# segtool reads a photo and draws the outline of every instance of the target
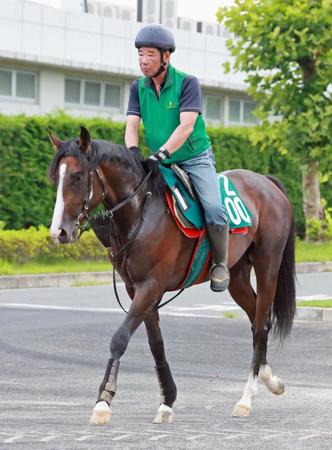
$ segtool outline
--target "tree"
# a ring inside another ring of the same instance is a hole
[[[263,122],[254,134],[256,142],[261,144],[263,148],[276,142],[282,152],[291,152],[297,156],[302,169],[303,185],[303,206],[307,224],[322,217],[319,176],[332,174],[332,0],[235,0],[235,6],[220,8],[217,13],[218,20],[223,22],[234,37],[226,42],[232,56],[232,62],[225,65],[225,71],[235,70],[247,73],[246,81],[249,85],[248,92],[257,102],[256,115]]]

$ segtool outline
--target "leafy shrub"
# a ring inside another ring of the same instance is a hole
[[[56,244],[51,240],[49,231],[45,226],[38,229],[31,227],[29,229],[19,230],[0,230],[0,260],[20,264],[31,262],[61,261],[67,259],[79,261],[91,260],[94,261],[105,261],[107,258],[107,252],[95,236],[92,230],[84,232],[79,240],[72,244],[62,245]]]

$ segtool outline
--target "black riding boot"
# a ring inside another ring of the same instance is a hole
[[[213,264],[210,270],[210,278],[211,282],[210,287],[212,291],[219,292],[223,291],[228,288],[229,282],[229,272],[227,266],[228,247],[229,237],[229,227],[227,223],[223,227],[218,227],[211,225],[207,225],[207,230],[212,252],[213,258]]]

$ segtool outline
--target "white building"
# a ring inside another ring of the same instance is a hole
[[[141,76],[137,60],[137,51],[134,46],[135,35],[143,23],[136,22],[137,12],[129,8],[102,10],[97,10],[95,1],[90,7],[91,13],[85,13],[81,6],[67,10],[77,0],[68,0],[63,2],[67,9],[60,9],[25,0],[0,0],[0,114],[15,114],[40,115],[60,109],[77,116],[98,116],[109,117],[115,120],[124,120],[131,81]],[[179,18],[175,21],[169,16],[168,23],[173,26],[177,47],[172,59],[172,64],[179,69],[198,77],[201,83],[204,100],[204,114],[207,122],[227,125],[256,123],[251,113],[255,105],[245,93],[246,86],[242,74],[223,74],[222,64],[229,58],[225,43],[228,34],[216,24],[199,23],[199,33],[192,19]],[[142,0],[137,3],[147,2],[166,2],[170,0]]]

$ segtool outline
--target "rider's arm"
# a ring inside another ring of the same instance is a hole
[[[192,132],[199,112],[188,111],[180,113],[180,123],[178,126],[164,145],[164,146],[170,154],[174,153],[174,152],[181,147]]]
[[[138,147],[138,132],[140,124],[140,117],[136,115],[127,115],[127,120],[125,132],[125,143],[127,148],[134,147],[132,146]]]
[[[138,147],[138,132],[140,124],[141,115],[140,110],[138,90],[138,84],[137,80],[132,83],[130,91],[127,112],[127,120],[125,134],[125,143],[127,148],[134,147]]]

